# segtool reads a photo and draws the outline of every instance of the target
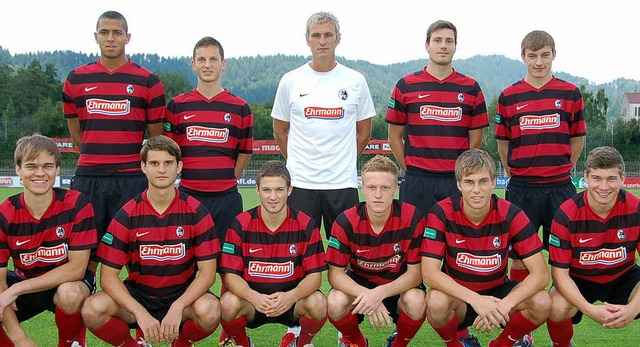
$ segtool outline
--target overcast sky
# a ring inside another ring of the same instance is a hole
[[[547,1],[487,0],[483,1],[461,0],[407,0],[384,1],[334,0],[315,1],[297,0],[213,0],[169,1],[113,0],[109,1],[51,0],[47,1],[9,0],[0,5],[3,15],[0,21],[0,45],[12,53],[61,50],[91,53],[99,52],[93,37],[96,21],[100,14],[108,10],[120,11],[127,19],[132,37],[127,49],[127,53],[154,53],[164,56],[190,56],[195,42],[203,36],[213,36],[223,44],[227,58],[232,57],[283,54],[309,56],[309,50],[304,39],[306,20],[313,12],[326,11],[334,13],[340,21],[342,40],[336,54],[349,59],[361,59],[377,64],[386,64],[426,58],[424,45],[426,29],[434,20],[443,19],[453,22],[458,27],[458,45],[455,60],[480,55],[500,54],[513,59],[520,59],[520,41],[529,31],[539,29],[549,32],[555,38],[557,54],[553,69],[586,78],[596,83],[608,82],[620,77],[640,79],[640,2],[631,0],[586,1],[570,0]]]

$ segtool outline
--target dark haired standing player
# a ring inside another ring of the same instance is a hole
[[[421,248],[423,279],[430,288],[427,294],[427,316],[430,324],[448,347],[466,347],[471,345],[465,340],[457,340],[457,331],[460,326],[473,326],[481,332],[504,328],[500,335],[489,343],[489,347],[511,347],[524,335],[536,329],[546,321],[550,310],[551,301],[545,287],[549,281],[549,276],[542,252],[542,244],[525,213],[513,204],[492,194],[495,184],[495,163],[485,150],[469,149],[460,155],[456,163],[457,186],[463,195],[456,195],[441,201],[433,207],[429,214]],[[522,282],[507,279],[508,256],[510,245],[521,255],[524,263],[532,272]]]
[[[104,290],[87,299],[82,310],[82,315],[86,325],[98,337],[113,346],[136,347],[140,344],[164,342],[171,343],[171,347],[187,347],[213,333],[219,323],[220,313],[219,301],[209,290],[216,278],[216,260],[221,250],[213,231],[213,222],[206,208],[195,199],[177,190],[174,186],[175,180],[182,167],[180,148],[174,141],[165,136],[160,135],[150,138],[141,149],[141,167],[149,181],[147,190],[125,204],[112,221],[98,248],[97,257],[102,264],[100,272],[100,284]],[[138,342],[131,337],[129,328],[138,326],[145,337],[137,336]],[[123,267],[128,269],[128,277],[124,282],[118,277]]]
[[[95,291],[95,275],[87,269],[91,250],[96,247],[97,237],[92,206],[86,196],[78,192],[52,187],[60,170],[61,156],[55,142],[49,138],[38,134],[20,138],[17,143],[14,158],[16,172],[24,186],[24,192],[7,198],[0,206],[0,322],[0,346],[35,346],[34,342],[27,336],[19,323],[37,315],[46,310],[55,312],[55,320],[58,330],[58,346],[85,347],[86,333],[80,312],[84,300]],[[9,258],[13,259],[14,270],[7,270]],[[11,338],[6,335],[4,327]]]
[[[193,51],[192,68],[198,75],[198,86],[190,92],[178,96],[169,102],[164,134],[175,140],[181,148],[184,163],[180,181],[180,190],[196,198],[208,208],[215,223],[216,235],[222,245],[230,221],[243,210],[242,198],[237,187],[237,179],[246,167],[251,157],[252,145],[253,116],[246,102],[221,87],[222,71],[227,67],[223,48],[219,41],[211,37],[204,37],[197,42]]]
[[[327,318],[326,298],[319,290],[322,283],[322,273],[327,267],[324,261],[324,250],[320,232],[311,218],[287,205],[287,199],[292,190],[290,175],[284,163],[277,161],[269,161],[263,165],[257,176],[257,190],[261,204],[238,215],[230,225],[222,251],[220,269],[228,291],[221,296],[222,325],[231,338],[222,341],[221,346],[253,346],[246,333],[246,327],[255,328],[268,323],[279,323],[291,327],[300,326],[301,330],[298,338],[291,332],[284,334],[280,347],[313,346],[311,342],[316,333],[322,328]]]
[[[426,227],[424,215],[412,205],[393,199],[398,188],[397,181],[398,169],[391,159],[378,155],[366,162],[362,169],[362,188],[365,200],[338,216],[333,226],[327,249],[326,261],[329,266],[328,278],[332,288],[327,297],[330,322],[343,334],[338,346],[357,346],[366,347],[368,343],[358,326],[367,315],[370,323],[375,328],[383,329],[396,323],[397,335],[391,345],[395,347],[406,346],[419,330],[425,319],[425,297],[424,288],[421,284],[419,247],[422,233]]]
[[[628,326],[640,313],[640,268],[637,264],[636,254],[640,240],[640,199],[621,188],[625,178],[623,158],[614,147],[597,147],[589,153],[584,178],[587,183],[587,189],[562,204],[556,214],[551,228],[549,258],[554,285],[550,291],[552,306],[547,325],[554,347],[569,347],[574,332],[572,323],[577,324],[585,314],[606,329],[618,329]],[[599,300],[603,304],[594,304]]]
[[[69,74],[63,88],[63,110],[73,142],[80,155],[71,188],[89,195],[95,211],[98,236],[103,236],[111,220],[124,203],[143,191],[147,186],[147,181],[140,168],[139,155],[145,132],[152,136],[161,134],[165,116],[165,99],[164,88],[158,77],[126,57],[125,48],[131,38],[126,20],[119,12],[109,11],[102,14],[98,19],[94,36],[101,53],[98,61],[77,68]],[[95,272],[95,262],[90,266]]]
[[[506,199],[520,207],[527,214],[536,232],[541,226],[543,233],[543,244],[547,250],[549,233],[554,214],[563,202],[575,195],[576,189],[571,180],[571,171],[582,152],[586,133],[586,124],[584,118],[584,102],[578,88],[572,84],[554,77],[551,72],[553,60],[556,56],[554,37],[543,31],[537,30],[526,34],[521,43],[521,57],[527,68],[527,75],[521,80],[506,88],[499,97],[496,113],[495,136],[501,161],[510,179],[505,194]],[[511,279],[522,280],[527,276],[528,272],[516,253],[512,253]],[[519,342],[518,346],[533,346],[533,336],[526,336],[524,340]]]

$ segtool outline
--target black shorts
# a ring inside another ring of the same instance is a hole
[[[508,281],[498,286],[488,290],[478,292],[478,294],[483,295],[492,296],[501,299],[505,298],[515,287],[520,281]],[[463,320],[459,323],[458,330],[462,330],[462,329],[473,325],[474,322],[478,315],[471,305],[467,303],[467,307],[466,314]]]
[[[316,226],[320,228],[323,222],[326,238],[329,239],[333,223],[339,214],[359,203],[359,198],[357,188],[348,188],[332,190],[312,190],[294,187],[292,192],[288,199],[288,205],[293,208],[306,214],[316,222]]]
[[[53,288],[43,291],[20,295],[16,300],[17,309],[16,316],[20,322],[27,320],[45,311],[55,312],[55,305],[53,301],[57,288]],[[96,281],[95,274],[90,271],[86,271],[84,277],[80,280],[88,287],[90,295],[96,292]],[[20,277],[13,271],[9,270],[6,276],[6,280],[8,287],[9,287],[26,279]]]
[[[147,310],[149,314],[160,322],[166,315],[171,306],[185,291],[176,292],[164,297],[154,297],[147,294],[140,290],[134,285],[125,281],[124,284],[131,296]],[[128,323],[129,327],[133,329],[139,328],[137,321],[133,323]]]
[[[640,281],[640,267],[636,265],[614,281],[604,284],[594,282],[571,276],[583,297],[590,303],[598,301],[607,302],[613,304],[626,305],[633,290]],[[583,314],[580,310],[572,319],[572,323],[576,324],[581,321]],[[635,319],[640,318],[640,314],[635,317]]]
[[[398,309],[398,302],[400,298],[400,294],[393,296],[383,299],[382,303],[389,312],[390,316],[396,325],[399,316]],[[358,284],[368,289],[372,289],[378,286],[378,284],[372,283],[362,278],[355,275],[353,271],[347,270],[345,273]],[[426,288],[423,283],[422,283],[416,287],[416,288],[426,292]],[[358,319],[361,324],[364,319],[364,315],[358,314]]]
[[[243,204],[242,197],[237,188],[219,193],[207,193],[199,192],[183,187],[178,188],[182,191],[196,199],[207,208],[214,222],[214,228],[217,239],[218,238],[221,248],[224,243],[225,237],[230,224],[236,216],[243,212]]]
[[[125,203],[144,191],[148,186],[147,178],[141,173],[131,174],[124,173],[104,176],[75,175],[71,181],[71,189],[82,192],[88,196],[93,206],[99,242],[106,232],[109,225],[115,215]],[[95,255],[96,249],[92,249],[92,259]]]
[[[253,319],[251,322],[247,322],[247,327],[252,329],[257,328],[263,325],[273,323],[277,323],[282,324],[288,327],[293,327],[300,326],[299,318],[294,318],[295,303],[291,308],[279,316],[275,317],[268,317],[263,313],[256,311]]]
[[[576,193],[576,189],[571,180],[553,185],[526,185],[522,183],[510,181],[505,192],[505,199],[522,209],[530,220],[533,227],[537,232],[541,226],[543,230],[542,240],[545,250],[548,250],[550,230],[554,215],[562,203],[574,196]],[[512,250],[510,257],[516,259],[520,259]]]
[[[406,174],[405,178],[400,187],[400,200],[415,206],[421,212],[426,216],[434,205],[440,201],[453,195],[460,194],[454,174],[433,174],[413,169],[409,169]]]

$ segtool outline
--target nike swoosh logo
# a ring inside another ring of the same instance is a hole
[[[367,249],[359,249],[355,251],[357,252],[355,253],[360,253],[369,252],[369,250]]]
[[[418,98],[421,99],[425,98],[431,95],[429,94],[420,94],[419,93]]]
[[[521,110],[521,109],[526,107],[529,105],[527,104],[523,104],[525,105],[520,105],[516,106],[516,110]]]
[[[585,243],[592,240],[594,238],[590,238],[584,239],[580,238],[579,241],[579,243]]]
[[[84,91],[87,92],[91,91],[97,88],[97,86],[93,86],[95,87],[86,87],[85,86]]]
[[[460,244],[466,242],[466,240],[464,239],[457,239],[455,240],[456,244]]]
[[[254,253],[259,251],[263,249],[261,248],[255,248],[257,249],[250,248],[249,251],[249,253]]]
[[[509,335],[508,334],[508,339],[511,341],[515,342],[519,340],[517,339],[512,338],[510,335]]]
[[[150,232],[146,232],[142,233],[136,233],[136,237],[141,237],[149,233]]]
[[[196,116],[196,114],[193,114],[188,116],[186,115],[183,117],[185,121],[186,120],[190,119]]]
[[[302,97],[309,95],[311,93],[303,93],[305,94],[301,93],[300,92],[299,96]]]
[[[27,243],[31,241],[30,239],[28,240],[20,241],[16,241],[16,246],[20,246]]]

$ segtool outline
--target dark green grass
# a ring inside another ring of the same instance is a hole
[[[635,322],[625,329],[619,330],[607,330],[601,327],[589,318],[585,317],[580,325],[575,326],[575,333],[574,342],[577,347],[587,346],[594,347],[635,346],[640,345],[640,324]],[[52,313],[45,312],[22,324],[29,336],[41,346],[52,347],[57,345],[57,332]],[[257,347],[269,347],[278,346],[280,339],[287,327],[279,325],[266,325],[257,329],[249,330],[248,333]],[[425,323],[410,345],[415,346],[444,346],[444,344],[431,327]],[[337,330],[328,322],[313,341],[316,347],[329,347],[336,346],[337,338]],[[369,340],[369,347],[384,346],[385,340],[393,330],[389,329],[381,331],[372,329],[366,320],[361,326],[362,330]],[[244,201],[245,209],[256,206],[259,202],[255,189],[249,188],[241,189]],[[535,341],[537,346],[551,346],[545,324],[534,332]],[[216,346],[220,331],[219,327],[212,336],[200,342],[195,346]],[[92,347],[97,346],[107,346],[105,343],[88,333],[88,345]],[[489,340],[496,336],[497,332],[489,334],[477,334],[482,345],[486,346]],[[0,192],[1,199],[21,191],[20,189],[8,188],[2,188]],[[325,274],[322,289],[323,293],[327,294],[330,288]],[[220,292],[220,278],[218,277],[212,289],[215,294]],[[504,196],[504,190],[497,188],[496,193],[500,196]],[[630,190],[635,194],[639,194],[640,190]]]

